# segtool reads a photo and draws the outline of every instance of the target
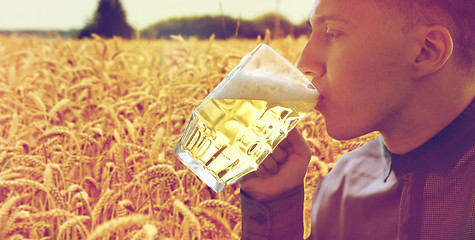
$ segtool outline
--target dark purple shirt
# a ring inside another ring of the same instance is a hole
[[[397,155],[388,151],[380,137],[345,155],[339,160],[331,172],[321,179],[315,192],[312,209],[312,233],[309,239],[328,240],[349,239],[354,240],[363,239],[367,240],[406,239],[475,239],[475,100],[448,126],[428,141],[413,151],[403,155]],[[241,194],[243,230],[243,239],[303,239],[303,185],[284,195],[259,202],[254,201],[246,197],[245,193]]]

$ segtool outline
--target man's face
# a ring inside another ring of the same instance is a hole
[[[414,57],[407,40],[410,36],[396,29],[394,24],[388,24],[380,9],[368,1],[346,0],[316,0],[311,12],[310,21],[312,28],[312,34],[302,53],[298,66],[301,71],[312,76],[312,81],[322,95],[316,109],[324,115],[328,134],[337,139],[347,139],[356,137],[372,131],[383,131],[394,126],[397,122],[411,93],[411,81],[410,77],[411,64]]]

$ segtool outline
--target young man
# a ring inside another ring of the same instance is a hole
[[[379,130],[381,136],[338,160],[333,170],[320,181],[313,200],[311,239],[475,239],[475,74],[474,61],[475,0],[316,0],[311,13],[312,34],[302,54],[298,65],[302,72],[313,77],[313,83],[322,95],[315,109],[323,114],[328,133],[336,139],[349,139]],[[241,183],[241,198],[243,222],[243,239],[303,239],[303,183],[311,152],[298,130],[293,130],[277,149],[263,163],[257,174]]]

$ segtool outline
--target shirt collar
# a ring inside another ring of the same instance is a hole
[[[383,145],[383,149],[387,167],[384,170],[385,181],[388,178],[392,169],[398,175],[410,172],[425,171],[430,170],[443,175],[448,175],[467,150],[474,145],[475,139],[475,100],[472,100],[468,107],[452,122],[445,128],[418,148],[408,153],[401,155],[392,153]]]

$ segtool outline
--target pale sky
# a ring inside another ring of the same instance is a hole
[[[127,15],[127,20],[129,24],[138,29],[144,28],[158,21],[172,17],[191,16],[197,16],[206,14],[215,15],[220,14],[220,4],[224,14],[236,18],[240,16],[244,19],[251,19],[265,13],[278,11],[294,23],[300,23],[307,20],[314,0],[121,0],[124,9]],[[0,0],[0,30],[60,30],[79,29],[86,25],[88,20],[92,19],[99,0]]]

